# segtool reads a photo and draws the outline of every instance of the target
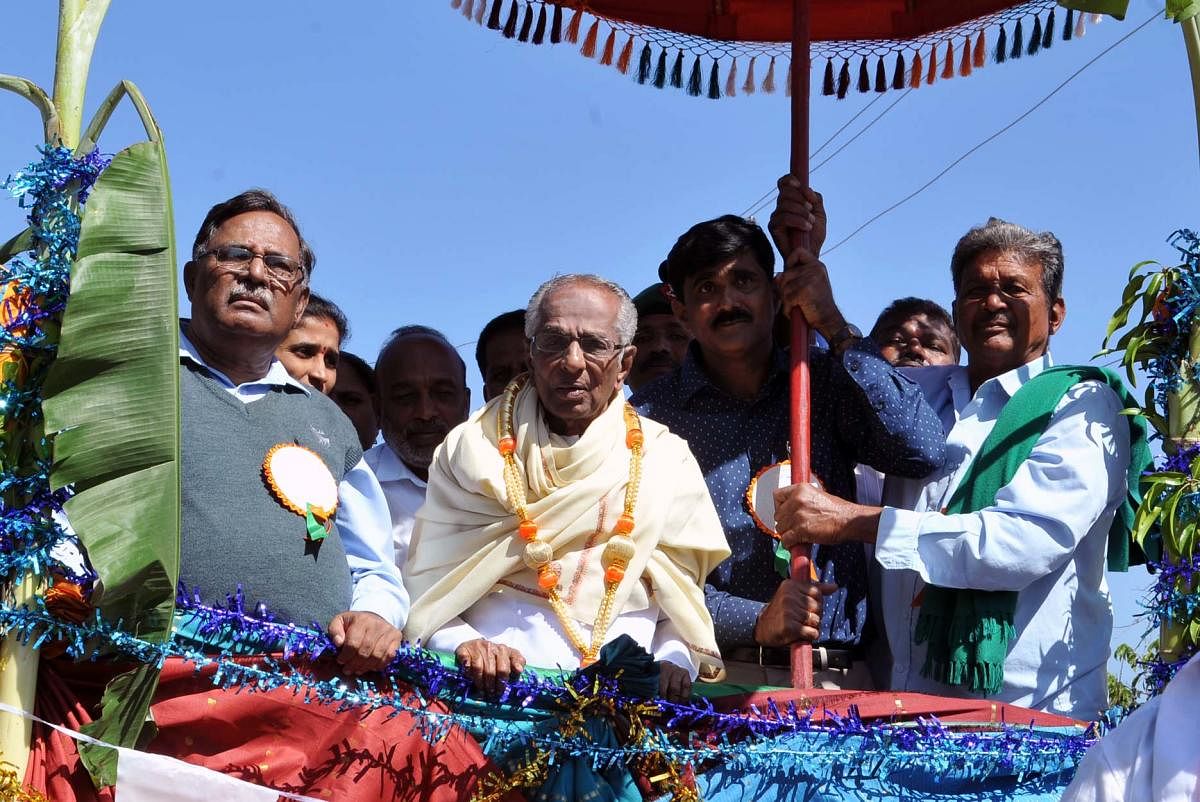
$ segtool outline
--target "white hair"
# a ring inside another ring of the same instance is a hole
[[[593,274],[568,274],[555,277],[543,283],[532,296],[527,307],[525,323],[525,335],[530,340],[541,329],[543,321],[541,308],[545,299],[554,292],[572,285],[581,285],[590,286],[610,293],[618,299],[619,307],[616,323],[616,331],[619,346],[626,346],[631,343],[637,329],[637,311],[628,293],[618,284]]]

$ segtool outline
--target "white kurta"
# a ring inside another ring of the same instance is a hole
[[[517,533],[517,519],[503,481],[503,462],[497,450],[498,398],[448,435],[431,466],[427,503],[418,514],[405,575],[411,578],[417,599],[407,636],[438,650],[451,651],[465,641],[481,637],[519,649],[530,665],[547,668],[577,669],[580,659],[535,575],[521,560],[525,545]],[[644,454],[633,536],[637,549],[613,598],[616,611],[604,642],[626,633],[656,657],[689,669],[694,677],[703,662],[719,669],[720,661],[702,591],[703,578],[730,552],[702,475],[685,443],[652,421],[643,420]],[[561,574],[558,595],[587,641],[606,586],[601,556],[624,504],[630,466],[620,398],[574,442],[550,435],[532,387],[525,388],[517,401],[517,466],[526,485],[529,515],[539,525],[539,538],[551,546]]]
[[[1062,798],[1062,802],[1187,802],[1200,799],[1200,715],[1200,654],[1185,665],[1160,695],[1139,708],[1091,749],[1080,764],[1074,780]]]

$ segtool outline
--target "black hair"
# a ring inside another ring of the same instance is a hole
[[[350,338],[348,319],[339,307],[328,299],[315,293],[310,292],[308,304],[301,319],[310,317],[328,320],[334,324],[339,336],[339,345]]]
[[[526,309],[516,309],[498,315],[487,323],[482,330],[476,343],[475,358],[481,375],[486,379],[485,363],[486,349],[488,342],[494,337],[501,333],[510,329],[519,329],[524,336]]]
[[[371,395],[376,394],[376,384],[375,371],[364,359],[353,353],[346,351],[341,351],[338,363],[338,370],[341,371],[345,366],[349,366],[356,373],[366,386]]]
[[[907,319],[919,314],[923,314],[932,321],[940,322],[946,327],[950,334],[954,358],[958,359],[960,355],[960,345],[952,317],[944,307],[932,300],[909,296],[894,300],[879,314],[869,334],[870,339],[875,340],[883,327],[888,321]]]
[[[300,245],[300,260],[307,280],[315,268],[315,255],[303,236],[291,210],[279,201],[273,193],[263,189],[254,188],[241,193],[212,207],[204,219],[194,241],[192,252],[192,260],[199,259],[216,230],[227,221],[241,214],[261,211],[273,213],[287,222],[295,232]]]
[[[659,270],[659,278],[669,285],[677,300],[683,302],[683,289],[686,278],[699,270],[707,269],[746,253],[752,254],[759,265],[770,278],[774,272],[774,250],[766,234],[757,223],[735,215],[726,215],[700,223],[693,226],[677,240]]]

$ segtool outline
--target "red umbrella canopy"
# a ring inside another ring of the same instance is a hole
[[[790,82],[776,75],[776,61],[790,65],[794,0],[524,0],[453,0],[452,5],[466,16],[521,42],[578,44],[581,54],[633,75],[640,84],[685,89],[689,94],[714,98],[758,91],[772,92],[779,83],[790,88]],[[1086,16],[1047,0],[810,0],[811,52],[815,64],[824,61],[823,94],[844,97],[853,86],[862,92],[910,88],[971,73],[991,60],[1001,62],[1030,55],[1081,34]]]

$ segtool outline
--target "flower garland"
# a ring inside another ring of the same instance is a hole
[[[528,567],[537,573],[539,586],[544,591],[569,640],[581,656],[581,666],[587,666],[596,661],[611,622],[615,594],[636,551],[636,544],[629,536],[635,528],[634,510],[640,484],[644,437],[637,413],[628,402],[624,402],[625,443],[630,452],[629,478],[626,486],[623,510],[601,555],[601,563],[604,568],[605,592],[596,615],[590,641],[585,640],[567,606],[557,591],[562,572],[553,561],[553,548],[538,536],[538,526],[528,514],[525,488],[526,482],[516,462],[515,454],[517,446],[513,417],[517,395],[529,380],[526,374],[507,385],[498,413],[498,450],[504,461],[504,479],[510,502],[519,521],[518,534],[526,543],[522,559]]]

